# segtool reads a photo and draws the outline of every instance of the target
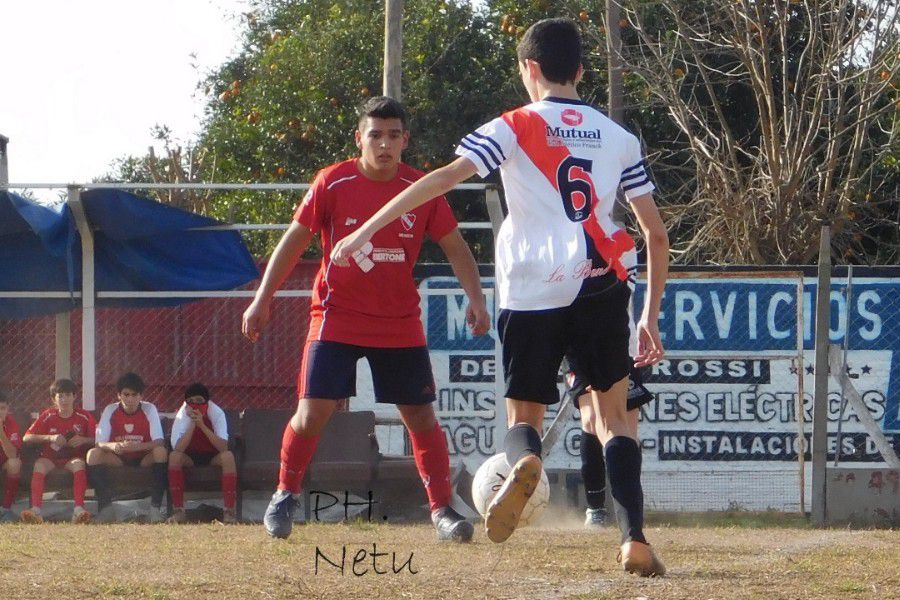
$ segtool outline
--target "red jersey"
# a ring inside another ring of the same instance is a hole
[[[149,402],[141,401],[137,410],[132,414],[126,413],[119,402],[107,406],[101,415],[96,434],[96,442],[121,442],[125,441],[146,443],[151,441],[164,439],[161,423],[156,407]],[[147,451],[126,453],[124,456],[128,458],[135,458],[143,456]]]
[[[11,414],[7,414],[3,422],[2,427],[5,434],[10,443],[18,450],[21,448],[22,442],[20,435],[20,431],[17,423]],[[3,450],[2,446],[0,446],[0,466],[9,458]]]
[[[215,435],[224,440],[228,440],[227,418],[223,410],[210,400],[204,404],[191,406],[201,412],[203,422]],[[184,451],[187,454],[207,454],[219,452],[206,435],[199,427],[195,427],[192,433],[190,441]],[[170,439],[173,449],[186,433],[191,424],[191,420],[187,413],[187,406],[185,402],[180,408],[176,414],[171,433]]]
[[[321,237],[323,259],[314,284],[311,304],[308,340],[324,340],[371,347],[413,347],[427,344],[420,318],[420,300],[413,277],[413,269],[426,236],[437,242],[458,226],[445,197],[435,198],[391,223],[375,234],[361,257],[346,268],[332,266],[330,256],[332,245],[357,229],[391,199],[425,174],[401,162],[395,179],[385,182],[371,181],[359,171],[356,158],[330,166],[319,172],[293,218]]]
[[[25,434],[50,435],[76,435],[86,437],[91,437],[95,434],[96,423],[92,414],[81,408],[75,408],[73,414],[67,418],[62,418],[57,408],[50,408],[43,411],[28,429]],[[85,444],[77,448],[65,447],[58,447],[54,444],[44,444],[40,456],[53,460],[77,458],[84,458],[91,444]]]

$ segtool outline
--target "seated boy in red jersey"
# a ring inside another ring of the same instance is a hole
[[[265,530],[274,537],[289,537],[301,483],[315,451],[320,434],[341,401],[355,394],[356,363],[365,356],[371,369],[376,402],[396,404],[410,434],[416,463],[428,496],[438,540],[470,541],[474,527],[450,507],[451,495],[449,457],[445,435],[434,413],[435,388],[420,312],[420,300],[412,272],[426,234],[443,249],[468,298],[467,320],[476,336],[486,333],[490,325],[476,264],[457,227],[457,223],[445,198],[439,194],[418,208],[401,215],[356,255],[350,269],[332,269],[329,254],[333,243],[353,231],[394,196],[424,175],[400,161],[409,139],[405,109],[397,100],[376,96],[363,105],[354,137],[362,155],[320,170],[272,256],[255,298],[243,316],[243,333],[254,342],[269,320],[271,299],[317,232],[320,236],[324,255],[314,286],[309,327],[298,382],[299,407],[284,431],[278,486],[264,517]],[[366,440],[348,440],[348,443],[370,443]]]
[[[31,484],[31,508],[20,513],[21,520],[28,523],[43,523],[43,518],[41,514],[45,475],[55,469],[64,469],[73,474],[74,509],[72,523],[89,523],[93,516],[83,507],[87,484],[85,458],[88,448],[93,445],[96,423],[92,414],[75,406],[77,387],[71,379],[57,379],[49,389],[54,406],[43,411],[24,434],[23,443],[43,446],[40,455],[34,465]]]
[[[203,383],[193,383],[185,391],[185,401],[176,415],[170,438],[172,449],[169,458],[169,483],[174,511],[168,522],[181,523],[187,521],[184,506],[184,467],[211,465],[218,466],[222,468],[223,523],[236,523],[236,465],[234,455],[228,449],[228,433],[226,416],[223,410],[209,399],[211,393]]]
[[[17,519],[11,509],[11,507],[18,493],[20,477],[21,463],[18,452],[22,444],[18,425],[9,411],[11,402],[0,392],[0,467],[5,474],[4,491],[2,506],[0,506],[0,522],[9,522]]]
[[[151,509],[149,517],[151,522],[161,522],[163,518],[161,508],[162,498],[167,486],[166,475],[167,453],[164,436],[158,412],[153,404],[144,400],[145,383],[139,375],[130,372],[121,376],[116,383],[118,401],[105,407],[102,413],[96,435],[96,446],[87,453],[88,474],[91,484],[97,495],[99,513],[104,512],[112,503],[112,490],[109,478],[109,469],[127,465],[132,466],[152,467]]]

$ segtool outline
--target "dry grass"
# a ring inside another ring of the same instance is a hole
[[[479,531],[473,545],[437,544],[430,526],[353,523],[298,526],[289,541],[268,539],[260,525],[223,526],[218,524],[177,526],[117,525],[76,526],[63,524],[37,526],[9,525],[0,526],[0,588],[4,598],[220,598],[425,598],[441,600],[479,598],[593,598],[703,599],[710,598],[900,598],[900,531],[815,530],[784,527],[764,528],[654,525],[647,532],[669,569],[669,577],[657,580],[643,580],[620,572],[616,565],[617,533],[612,528],[593,534],[577,527],[528,529],[517,532],[506,544],[494,545]],[[353,558],[357,551],[371,551],[374,545],[388,556],[378,557],[377,568],[387,574],[374,574],[371,555],[355,566],[360,576],[353,575]],[[343,547],[348,548],[344,574],[321,559],[316,574],[316,548],[333,561],[339,561]],[[412,575],[407,568],[395,574],[390,561],[396,551],[398,568],[412,555]]]

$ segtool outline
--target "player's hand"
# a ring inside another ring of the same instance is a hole
[[[490,317],[483,302],[477,305],[470,302],[466,309],[466,321],[473,335],[480,336],[486,334],[490,329],[491,324]]]
[[[53,439],[51,443],[61,448],[68,445],[68,441],[65,436],[66,435],[61,434],[57,434]]]
[[[333,263],[342,267],[347,267],[351,258],[355,258],[357,263],[363,263],[367,258],[363,252],[363,248],[369,241],[371,236],[364,234],[362,229],[358,229],[341,240],[333,247],[330,255]]]
[[[82,444],[83,440],[80,436],[73,436],[72,438],[67,441],[66,445],[70,447],[74,448]]]
[[[187,412],[189,417],[195,424],[199,424],[202,420],[202,414],[198,411],[194,409],[189,408]]]
[[[663,358],[665,351],[661,339],[656,319],[649,320],[643,317],[637,325],[638,345],[638,352],[634,359],[634,366],[639,368],[652,365],[657,363]]]
[[[248,307],[243,314],[242,321],[242,334],[252,342],[256,342],[259,338],[262,331],[268,323],[270,318],[270,307],[269,302],[265,302],[258,300],[254,300]]]

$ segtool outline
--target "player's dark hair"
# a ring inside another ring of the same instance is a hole
[[[187,399],[196,396],[200,396],[209,401],[210,395],[208,388],[204,384],[197,382],[198,383],[193,383],[186,388],[184,394],[184,398]]]
[[[143,393],[146,388],[144,381],[140,376],[132,372],[127,372],[118,378],[116,385],[117,392],[121,392],[126,388],[138,393]]]
[[[54,381],[50,386],[49,390],[51,397],[55,397],[57,394],[64,393],[70,393],[77,394],[77,385],[70,379],[62,378]]]
[[[359,125],[362,126],[363,121],[368,117],[385,119],[396,118],[400,120],[402,125],[403,130],[407,130],[407,114],[406,110],[402,104],[393,98],[385,96],[376,96],[369,99],[361,105],[359,112]]]
[[[536,61],[540,65],[544,77],[550,82],[560,84],[574,83],[579,68],[582,62],[582,38],[577,25],[570,19],[562,18],[540,20],[527,29],[517,48],[517,55],[519,62],[524,62],[528,59]]]

